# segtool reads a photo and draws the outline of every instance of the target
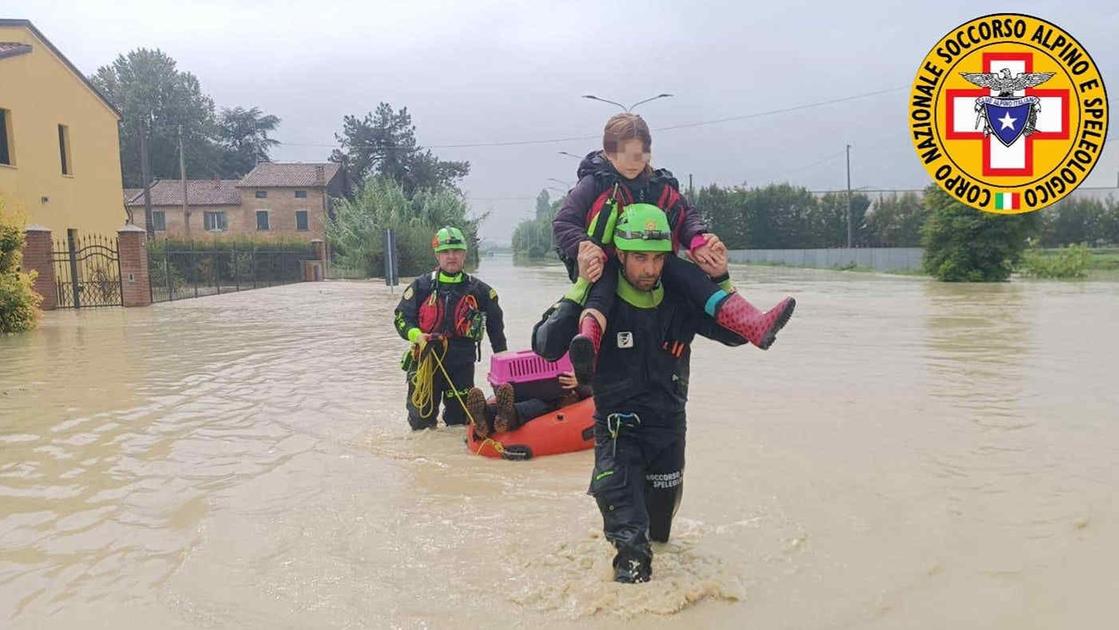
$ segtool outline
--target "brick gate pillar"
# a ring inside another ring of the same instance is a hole
[[[34,271],[38,273],[33,286],[36,293],[43,297],[40,307],[44,311],[57,309],[58,300],[58,289],[52,257],[53,247],[51,230],[42,226],[34,225],[28,227],[25,232],[25,244],[23,249],[21,269],[25,272]]]
[[[118,231],[118,251],[122,288],[122,301],[124,307],[145,306],[151,305],[151,294],[148,253],[145,230],[135,225],[127,225]]]
[[[327,268],[326,251],[326,245],[324,241],[320,239],[312,239],[311,244],[315,254],[315,259],[311,261],[305,261],[304,274],[304,281],[321,281],[326,279]]]

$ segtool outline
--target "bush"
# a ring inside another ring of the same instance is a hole
[[[182,273],[175,264],[168,260],[165,261],[161,254],[159,258],[153,258],[149,260],[149,265],[150,281],[153,288],[161,290],[169,289],[173,292],[179,292],[185,287],[186,281]]]
[[[994,282],[1007,280],[1015,267],[1020,261],[1028,238],[1039,230],[1039,218],[1037,212],[1015,215],[997,215],[976,210],[958,202],[934,185],[930,186],[923,200],[930,213],[922,229],[922,244],[925,250],[923,264],[925,272],[942,281]]]
[[[227,239],[207,238],[199,240],[159,239],[151,241],[148,248],[150,274],[153,287],[179,292],[188,285],[219,286],[243,282],[281,282],[295,280],[301,277],[301,270],[292,264],[295,260],[312,258],[315,252],[309,241],[288,237],[262,239],[240,237]]]
[[[0,333],[24,332],[33,329],[37,323],[42,297],[33,291],[34,273],[22,273],[19,269],[22,258],[22,249],[25,241],[23,227],[11,219],[5,217],[3,203],[0,199]]]
[[[1087,269],[1090,264],[1092,255],[1087,245],[1072,245],[1061,250],[1054,255],[1047,255],[1036,249],[1031,249],[1025,252],[1022,263],[1021,273],[1027,276],[1039,278],[1084,278],[1087,274]]]
[[[447,225],[459,227],[468,241],[467,265],[478,262],[477,227],[484,216],[478,219],[465,218],[469,209],[462,196],[450,190],[418,192],[410,199],[400,185],[390,179],[375,178],[368,180],[356,198],[339,200],[332,218],[327,223],[327,237],[334,249],[337,266],[369,276],[382,276],[384,272],[384,233],[387,228],[395,231],[400,276],[414,276],[433,269],[435,264],[431,243],[435,230]]]
[[[33,329],[37,324],[42,297],[35,293],[32,286],[36,274],[16,273],[1,273],[0,278],[0,333],[10,333],[23,332]]]

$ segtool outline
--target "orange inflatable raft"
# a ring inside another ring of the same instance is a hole
[[[595,408],[593,398],[589,398],[532,419],[513,431],[494,434],[485,439],[479,439],[474,433],[472,425],[467,427],[467,446],[471,452],[488,457],[521,460],[589,449],[594,446],[593,426]]]

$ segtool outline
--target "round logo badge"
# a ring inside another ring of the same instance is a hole
[[[1022,14],[996,14],[974,19],[952,30],[934,46],[919,67],[909,97],[909,125],[916,153],[930,176],[943,190],[967,206],[993,213],[1020,213],[1039,210],[1063,198],[1083,182],[1099,159],[1107,133],[1108,105],[1105,87],[1094,60],[1075,38],[1048,21]]]

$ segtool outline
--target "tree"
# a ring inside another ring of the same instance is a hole
[[[519,223],[515,229],[512,239],[512,245],[515,257],[522,259],[535,260],[541,260],[555,257],[555,250],[553,246],[551,221],[525,220]]]
[[[799,247],[847,247],[848,201],[846,192],[830,192],[823,195],[809,214],[809,227]],[[868,240],[865,219],[871,200],[863,193],[851,193],[851,229],[853,246],[865,246]]]
[[[896,195],[879,198],[872,211],[867,215],[866,222],[869,244],[879,247],[916,247],[920,245],[921,237],[921,227],[925,220],[927,212],[919,197],[910,191],[900,196]]]
[[[383,176],[369,179],[353,199],[343,199],[335,207],[334,217],[328,220],[326,234],[337,254],[339,266],[373,276],[381,275],[384,268],[384,231],[391,228],[396,234],[400,275],[415,275],[431,269],[434,264],[431,239],[437,229],[446,225],[460,227],[469,243],[468,261],[477,262],[477,227],[486,216],[474,219],[466,217],[470,209],[461,195],[451,190],[422,191],[410,198],[399,183]]]
[[[512,246],[515,258],[531,260],[540,260],[556,256],[552,228],[552,221],[562,206],[563,198],[552,200],[546,189],[542,189],[536,199],[535,218],[520,221],[514,231],[512,239]]]
[[[749,244],[745,220],[746,202],[747,192],[741,188],[723,188],[713,184],[700,189],[694,200],[696,209],[701,213],[709,229],[720,237],[729,248],[747,248]]]
[[[1100,222],[1100,229],[1102,234],[1102,238],[1108,243],[1113,244],[1119,244],[1119,202],[1110,196],[1105,203],[1105,210]]]
[[[420,190],[447,188],[457,190],[457,183],[469,173],[469,162],[444,161],[437,158],[432,152],[417,145],[414,126],[406,107],[395,112],[389,103],[381,102],[374,112],[368,113],[362,118],[350,115],[344,117],[342,134],[334,134],[341,147],[331,154],[330,160],[342,164],[350,181],[358,186],[372,175],[388,178],[399,183],[408,196]]]
[[[120,130],[120,142],[123,182],[126,187],[142,186],[140,158],[140,135],[146,128],[152,178],[179,178],[178,129],[182,126],[184,153],[188,176],[196,178],[220,177],[220,147],[216,141],[217,132],[212,99],[202,93],[199,81],[194,74],[177,70],[175,60],[160,50],[150,50],[141,48],[120,56],[110,65],[100,67],[90,80],[124,115]]]
[[[1020,260],[1027,245],[1027,239],[1038,232],[1040,222],[1037,212],[1015,215],[998,215],[979,211],[957,201],[934,185],[930,185],[923,199],[930,214],[923,227],[922,245],[925,249],[923,265],[926,272],[942,281],[955,281],[986,282],[1006,280]]]
[[[223,150],[221,168],[222,176],[228,178],[239,178],[253,169],[258,163],[270,161],[270,150],[280,143],[267,135],[278,127],[280,120],[276,115],[265,115],[259,107],[248,108],[234,107],[222,109],[218,122],[221,143]]]
[[[746,196],[746,204],[743,223],[748,237],[749,247],[763,249],[781,249],[805,247],[811,215],[815,210],[816,199],[807,189],[786,184],[777,184],[750,190]]]
[[[549,214],[552,206],[549,193],[546,189],[542,189],[536,199],[535,217],[537,221],[543,219],[550,220]]]
[[[1063,199],[1058,203],[1039,212],[1042,217],[1041,243],[1046,247],[1056,247],[1072,244],[1093,244],[1096,240],[1109,241],[1109,208],[1105,203],[1094,199],[1078,199],[1071,196]]]

